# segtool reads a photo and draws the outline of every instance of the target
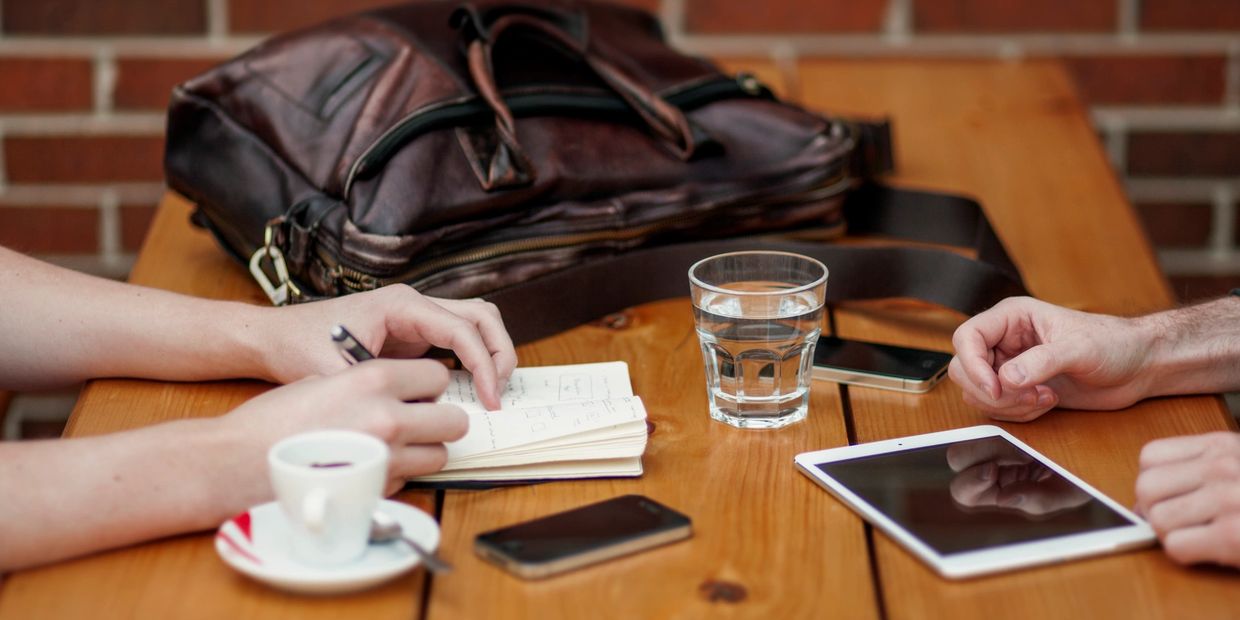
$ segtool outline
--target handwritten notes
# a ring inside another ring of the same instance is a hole
[[[462,439],[447,444],[449,459],[442,472],[417,478],[428,481],[467,481],[594,477],[599,476],[636,476],[642,473],[640,458],[647,444],[646,411],[640,398],[633,395],[626,362],[609,362],[573,365],[523,368],[515,370],[501,398],[502,406],[499,411],[488,411],[481,405],[469,372],[453,371],[450,384],[438,402],[458,405],[467,412],[470,422],[468,433]]]
[[[607,362],[575,365],[518,368],[514,371],[501,398],[501,410],[542,406],[575,401],[596,400],[633,396],[626,362]],[[484,411],[469,373],[465,371],[452,371],[449,386],[437,402],[458,405],[470,413]]]

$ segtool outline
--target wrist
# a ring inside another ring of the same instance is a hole
[[[267,444],[245,429],[241,428],[226,415],[222,417],[187,421],[200,424],[193,430],[198,451],[209,473],[200,480],[200,493],[197,499],[198,512],[203,518],[202,527],[214,527],[249,507],[272,499],[266,463]]]
[[[1204,304],[1157,313],[1134,320],[1140,324],[1148,344],[1147,363],[1144,373],[1149,379],[1147,396],[1216,392],[1239,388],[1237,368],[1240,357],[1240,299],[1229,297]]]
[[[231,319],[219,323],[222,327],[221,341],[226,343],[224,355],[228,358],[225,365],[233,369],[229,376],[253,378],[271,382],[278,382],[272,363],[274,358],[273,343],[276,339],[274,332],[278,323],[278,317],[274,316],[274,309],[238,302],[222,302],[228,305],[225,315]]]

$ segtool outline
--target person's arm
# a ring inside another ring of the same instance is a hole
[[[1222,391],[1240,388],[1240,298],[1230,297],[1198,305],[1135,318],[1124,318],[1074,311],[1029,298],[1011,298],[961,324],[953,338],[956,354],[949,367],[949,375],[962,389],[964,401],[998,419],[1027,422],[1058,406],[1081,409],[1119,409],[1151,396]]]
[[[286,435],[322,428],[351,428],[372,434],[387,442],[392,450],[387,493],[398,491],[406,477],[438,471],[447,459],[443,442],[461,438],[467,427],[467,418],[456,406],[402,402],[438,396],[447,384],[447,371],[435,361],[374,360],[328,377],[311,378],[269,391],[220,418],[182,420],[125,432],[88,438],[0,444],[0,487],[5,493],[0,505],[0,573],[169,535],[212,528],[249,507],[272,498],[266,463],[267,448]]]
[[[441,300],[423,296],[407,286],[397,285],[348,297],[282,308],[259,307],[242,303],[206,300],[102,279],[60,268],[0,248],[0,389],[37,389],[69,384],[96,377],[131,377],[192,381],[246,376],[280,383],[339,370],[346,365],[330,343],[329,330],[336,322],[346,325],[370,350],[397,357],[419,356],[432,345],[453,350],[474,376],[485,405],[499,407],[498,393],[517,362],[513,346],[494,305],[476,300]]]

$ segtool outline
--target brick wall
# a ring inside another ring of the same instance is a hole
[[[814,57],[903,57],[1062,58],[1088,102],[1101,139],[1147,226],[1162,262],[1183,298],[1198,297],[1240,284],[1236,205],[1240,192],[1240,0],[764,0],[628,0],[660,13],[674,41],[687,50],[722,58],[767,59],[779,68],[785,90],[795,97],[797,60]],[[375,0],[0,0],[0,242],[69,265],[119,277],[127,272],[161,192],[162,111],[172,85],[248,48],[269,32],[301,26],[341,13],[387,3]]]

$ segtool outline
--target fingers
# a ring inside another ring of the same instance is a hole
[[[398,306],[396,314],[388,324],[388,331],[398,338],[406,340],[423,340],[435,346],[453,350],[462,363],[472,374],[480,398],[488,409],[499,409],[498,373],[490,352],[474,323],[416,294],[410,299],[415,303],[403,303]]]
[[[390,441],[396,445],[423,444],[451,442],[461,439],[468,431],[469,421],[468,417],[460,407],[453,405],[415,403],[399,405],[393,416],[400,422]]]
[[[1226,518],[1216,520],[1208,525],[1203,525],[1175,530],[1162,537],[1163,546],[1169,557],[1181,564],[1190,564],[1208,562],[1236,567],[1240,566],[1240,517],[1233,515]]]
[[[432,301],[465,318],[472,321],[477,328],[492,358],[501,384],[505,382],[517,365],[517,358],[514,346],[504,325],[499,309],[492,303],[477,299],[465,300],[450,300],[427,297]]]
[[[997,333],[1007,323],[1005,318],[987,312],[978,315],[962,324],[953,335],[953,344],[956,354],[952,361],[952,365],[956,366],[952,379],[963,387],[967,384],[981,394],[995,400],[1001,396],[1000,384],[992,366],[993,358],[993,348],[1001,338],[1001,334]]]
[[[1012,422],[1030,422],[1059,405],[1060,398],[1057,393],[1048,386],[1040,385],[1032,389],[1024,390],[1019,392],[1008,390],[998,399],[993,399],[986,395],[968,389],[962,386],[962,398],[965,403],[984,412],[995,419]]]
[[[1208,524],[1217,518],[1231,514],[1240,514],[1240,490],[1233,485],[1205,485],[1191,492],[1159,502],[1152,506],[1146,516],[1149,522],[1160,535],[1195,526]]]
[[[1070,342],[1048,342],[1030,347],[1001,366],[998,371],[999,379],[1005,389],[1018,390],[1042,384],[1085,361],[1080,359],[1083,352]],[[1102,351],[1096,351],[1095,355],[1101,356]]]
[[[357,395],[369,395],[394,399],[400,401],[432,400],[440,395],[447,387],[449,376],[447,369],[442,364],[429,360],[392,360],[378,359],[351,367],[331,377],[334,386],[343,383],[342,389]]]
[[[1147,443],[1143,448],[1140,455],[1140,466],[1142,470],[1161,465],[1180,462],[1198,458],[1205,453],[1210,444],[1207,438],[1215,434],[1174,437],[1156,440]],[[1223,433],[1222,441],[1235,441],[1234,433]]]
[[[389,474],[393,478],[402,480],[439,471],[443,468],[447,461],[448,455],[446,448],[441,444],[402,446],[392,450],[389,465]]]
[[[1202,485],[1208,464],[1199,460],[1171,464],[1140,472],[1136,484],[1137,506],[1143,514],[1149,515],[1155,504],[1193,491]]]

